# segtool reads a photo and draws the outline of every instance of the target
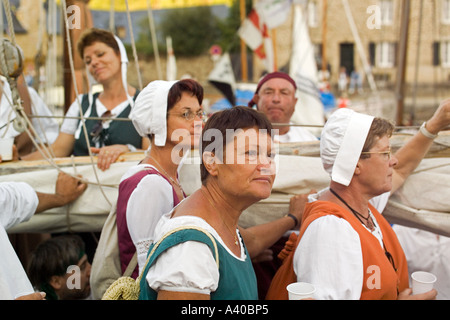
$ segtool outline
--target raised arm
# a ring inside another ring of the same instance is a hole
[[[265,250],[269,248],[279,240],[287,231],[297,229],[301,220],[305,205],[309,201],[307,200],[308,194],[302,194],[291,197],[289,207],[289,213],[297,219],[297,220],[290,216],[285,216],[276,220],[264,224],[258,225],[244,229],[245,228],[238,228],[243,238],[248,251],[251,258],[255,258]],[[313,189],[310,193],[316,192]]]
[[[416,134],[402,147],[395,154],[398,160],[398,165],[394,168],[393,183],[393,187],[391,191],[391,194],[401,187],[410,174],[415,170],[429,150],[433,142],[433,136],[436,135],[450,124],[450,99],[445,99],[440,105],[434,114],[425,124],[425,128],[423,128]]]

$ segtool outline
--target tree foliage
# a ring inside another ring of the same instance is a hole
[[[164,37],[171,36],[173,43],[173,48],[177,55],[184,56],[195,56],[206,52],[214,42],[219,35],[219,31],[217,25],[217,18],[214,16],[210,7],[194,7],[190,8],[176,9],[168,11],[164,18],[161,22],[160,27]]]
[[[166,36],[172,37],[172,44],[176,56],[194,56],[205,54],[213,44],[218,44],[222,47],[224,52],[238,52],[240,43],[237,31],[241,23],[239,9],[239,1],[236,0],[230,8],[227,18],[221,20],[213,14],[211,7],[207,6],[175,9],[167,10],[161,20],[156,26],[159,50],[166,51]],[[149,57],[153,55],[153,51],[147,17],[140,22],[141,32],[136,42],[136,47],[139,54],[145,57]],[[247,14],[250,10],[252,5],[252,0],[246,0],[246,6]]]

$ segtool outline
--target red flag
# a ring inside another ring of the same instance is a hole
[[[238,31],[238,33],[241,38],[255,53],[265,64],[268,72],[271,72],[275,70],[272,41],[271,40],[266,23],[261,19],[261,17],[255,9],[252,9],[247,17],[242,24]]]

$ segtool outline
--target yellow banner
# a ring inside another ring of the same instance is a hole
[[[180,8],[200,6],[205,6],[222,5],[231,6],[234,0],[149,0],[128,0],[128,6],[130,11],[140,11],[148,9],[148,4],[150,3],[153,10],[163,9]],[[89,0],[89,8],[92,10],[101,10],[107,11],[111,10],[111,2],[115,3],[114,4],[114,11],[127,11],[126,2],[125,0],[115,0],[111,1],[105,0]]]

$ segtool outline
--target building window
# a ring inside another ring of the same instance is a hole
[[[381,42],[376,45],[376,67],[381,68],[391,68],[395,66],[396,56],[395,58],[396,52],[396,45],[395,43],[387,42]]]
[[[442,23],[445,24],[450,24],[450,0],[442,0]]]
[[[391,25],[393,24],[394,16],[394,1],[392,0],[380,0],[379,2],[381,13],[381,24],[384,25]]]
[[[450,68],[450,41],[443,41],[440,46],[441,52],[441,61],[442,67],[449,68]]]

